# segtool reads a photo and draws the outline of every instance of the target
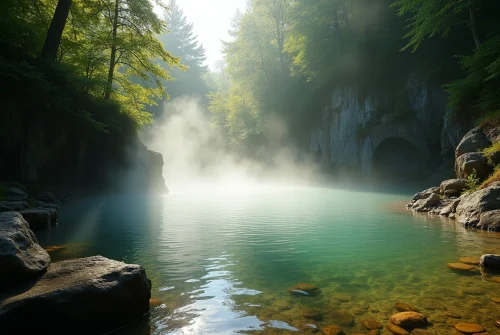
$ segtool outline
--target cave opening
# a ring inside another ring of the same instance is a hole
[[[372,162],[372,175],[376,178],[393,181],[420,181],[425,179],[428,175],[428,163],[422,153],[411,143],[401,138],[391,137],[381,142],[375,149]]]

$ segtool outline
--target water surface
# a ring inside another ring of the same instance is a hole
[[[466,230],[445,219],[412,214],[403,209],[410,193],[372,192],[306,187],[255,187],[243,189],[234,188],[179,192],[158,196],[131,195],[95,197],[76,200],[61,207],[59,226],[37,235],[43,246],[62,245],[66,247],[51,254],[54,260],[99,254],[111,258],[143,265],[153,284],[152,297],[161,301],[152,310],[148,326],[125,332],[131,334],[176,334],[293,333],[310,323],[320,328],[337,322],[339,309],[354,317],[354,324],[341,326],[347,334],[364,332],[359,320],[372,317],[384,324],[394,312],[393,304],[397,301],[413,304],[423,311],[433,323],[431,328],[438,334],[450,334],[454,320],[445,315],[448,310],[462,315],[461,321],[481,322],[491,334],[499,334],[493,323],[500,315],[500,306],[491,301],[491,297],[500,297],[500,284],[481,277],[480,271],[471,276],[462,276],[446,268],[446,264],[464,256],[479,256],[485,252],[500,252],[500,240],[497,234]],[[318,297],[293,297],[286,289],[298,283],[311,283],[321,288],[322,292]],[[318,309],[324,315],[320,321],[304,319],[303,313],[306,308]],[[435,309],[437,300],[447,309]]]

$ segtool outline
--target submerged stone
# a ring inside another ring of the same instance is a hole
[[[383,327],[382,324],[375,320],[371,319],[364,319],[360,321],[360,322],[363,327],[369,330],[375,329],[379,329]]]
[[[320,310],[316,309],[306,308],[301,311],[301,316],[308,319],[319,321],[322,319],[322,313]]]
[[[491,301],[496,302],[494,303],[499,303],[500,305],[500,297],[491,297]]]
[[[347,302],[351,301],[352,298],[353,297],[347,294],[334,294],[333,297],[334,298],[339,301],[342,302]]]
[[[449,311],[445,312],[444,314],[447,316],[451,318],[460,319],[463,317],[459,314],[455,312]]]
[[[400,302],[396,302],[394,306],[395,309],[400,312],[410,311],[419,312],[419,310],[415,307],[405,303]]]
[[[447,309],[447,307],[439,301],[435,299],[426,298],[419,301],[419,305],[423,307],[424,309],[433,310],[443,310]]]
[[[422,329],[414,329],[413,331],[412,329],[411,335],[429,335],[433,334],[428,330]]]
[[[389,323],[386,325],[386,329],[395,335],[409,335],[410,333],[406,330],[398,326],[391,323]]]
[[[159,299],[151,298],[149,301],[149,306],[151,307],[155,307],[160,306],[164,303]]]
[[[463,263],[471,265],[479,265],[480,263],[480,258],[476,257],[462,257],[459,259],[461,263]]]
[[[481,333],[485,331],[484,327],[478,324],[462,323],[460,323],[455,325],[455,328],[459,331],[465,334],[470,334]]]
[[[476,268],[473,266],[469,264],[461,263],[448,263],[447,266],[450,269],[459,272],[464,272],[468,273],[472,272],[476,272]]]
[[[338,311],[333,311],[330,316],[335,322],[342,326],[349,326],[353,324],[354,322],[354,317],[352,314],[345,310],[336,310]]]
[[[339,326],[335,325],[330,325],[322,329],[322,334],[327,335],[343,335],[345,334]]]
[[[395,325],[399,326],[403,328],[415,328],[419,327],[426,326],[428,322],[426,317],[423,314],[415,312],[402,312],[395,314],[390,317],[390,322]]]

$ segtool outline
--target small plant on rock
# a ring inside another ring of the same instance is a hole
[[[467,175],[467,182],[466,193],[472,193],[478,190],[479,188],[480,183],[480,179],[477,176],[476,170],[474,168],[473,171],[471,174]]]

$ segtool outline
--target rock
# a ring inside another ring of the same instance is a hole
[[[425,298],[419,301],[419,306],[423,307],[424,309],[433,310],[444,310],[448,308],[438,300],[429,298]]]
[[[450,216],[448,215],[452,214],[456,213],[456,209],[461,200],[461,198],[457,198],[459,199],[455,199],[449,204],[440,211],[439,215],[446,216]]]
[[[380,331],[377,329],[373,329],[369,331],[366,335],[380,335]]]
[[[475,127],[466,134],[464,136],[456,148],[455,153],[455,159],[467,153],[474,153],[486,148],[490,146],[491,142],[487,139],[480,127]]]
[[[428,330],[422,329],[414,329],[413,331],[412,329],[411,335],[429,335],[433,334]]]
[[[28,224],[19,213],[15,212],[0,213],[0,274],[0,282],[19,282],[30,279],[44,272],[50,264],[50,258],[48,254],[38,243]]]
[[[56,210],[57,214],[59,211],[59,206],[55,204],[49,203],[43,203],[38,207],[43,208],[48,208]]]
[[[491,301],[495,302],[496,303],[500,304],[500,297],[491,297],[491,299],[490,297]]]
[[[418,312],[420,311],[416,308],[408,304],[400,302],[396,302],[394,306],[395,309],[400,312],[404,312],[409,311]]]
[[[473,152],[469,153],[466,153],[457,158],[455,165],[455,170],[458,178],[466,178],[476,172],[476,177],[482,180],[488,177],[494,169],[488,164],[487,158],[481,153],[477,152]]]
[[[468,273],[472,272],[476,272],[476,268],[473,266],[469,264],[461,263],[448,263],[447,266],[450,269],[459,272],[466,272]]]
[[[322,329],[322,334],[327,335],[343,335],[345,334],[339,326],[334,325],[330,325]]]
[[[321,291],[317,286],[310,284],[304,283],[300,283],[288,289],[289,293],[290,293],[297,296],[315,296],[321,293]]]
[[[354,322],[354,317],[352,314],[345,310],[336,310],[338,311],[333,311],[330,316],[336,323],[342,326],[351,326]]]
[[[26,192],[19,188],[10,186],[6,186],[7,191],[6,200],[9,201],[20,201],[25,202],[28,198],[28,196]]]
[[[457,191],[457,193],[461,193],[463,190],[467,188],[467,180],[465,179],[450,179],[442,182],[440,186],[441,192],[442,194],[446,194],[447,191]]]
[[[481,256],[480,261],[480,266],[489,269],[500,269],[500,255],[488,254],[486,254]]]
[[[456,217],[457,221],[466,227],[476,227],[480,221],[481,214],[488,211],[500,209],[500,187],[489,187],[472,193],[464,195],[461,200],[456,209]]]
[[[494,231],[500,231],[500,210],[493,210],[483,213],[481,213],[480,216],[479,223],[477,224],[477,228],[479,228],[483,230]]]
[[[425,198],[431,195],[431,194],[435,194],[439,195],[441,194],[441,190],[440,187],[432,187],[427,189],[422,192]]]
[[[53,203],[56,201],[55,197],[52,193],[48,192],[40,192],[37,197],[38,200],[49,203]]]
[[[301,311],[301,316],[308,319],[319,321],[322,319],[322,313],[320,310],[316,309],[306,308]]]
[[[364,309],[360,307],[353,307],[351,310],[351,312],[357,315],[363,315],[365,313],[365,309]]]
[[[31,287],[26,287],[22,293],[16,290],[16,295],[0,296],[0,324],[7,329],[15,329],[20,333],[31,331],[38,334],[67,334],[67,326],[72,325],[71,333],[89,334],[104,333],[118,328],[129,321],[142,316],[149,311],[149,305],[151,282],[146,276],[144,269],[138,265],[131,265],[105,258],[101,256],[95,256],[86,258],[64,261],[51,264],[46,273]],[[55,317],[65,322],[47,322]]]
[[[0,201],[0,212],[18,211],[29,208],[29,206],[27,202],[21,201]]]
[[[480,287],[470,286],[463,288],[463,293],[470,295],[482,295],[486,292]]]
[[[395,325],[404,328],[414,328],[426,326],[428,322],[426,318],[423,314],[416,312],[401,312],[395,314],[390,317],[390,322]]]
[[[481,333],[485,331],[484,327],[478,324],[462,323],[460,323],[455,325],[455,328],[459,331],[463,333],[468,334]]]
[[[398,326],[391,323],[389,323],[386,325],[386,329],[395,335],[409,335],[410,333],[406,330]]]
[[[149,306],[151,307],[155,307],[163,305],[163,301],[159,300],[161,299],[151,298],[149,301]]]
[[[434,193],[430,193],[429,197],[425,198],[415,201],[411,207],[413,209],[417,211],[427,211],[431,208],[435,206],[439,203],[441,199],[440,196]]]
[[[38,230],[46,228],[51,227],[52,224],[57,222],[57,211],[53,209],[47,208],[40,208],[36,209],[23,210],[19,212],[29,224],[30,228],[33,230]]]
[[[363,327],[369,330],[383,328],[382,324],[375,320],[371,319],[364,319],[360,321],[360,322]]]
[[[2,185],[6,187],[12,187],[20,189],[24,192],[26,193],[28,192],[26,186],[20,183],[12,181],[6,181],[8,182],[3,182]]]
[[[447,316],[451,318],[457,319],[461,319],[462,317],[461,315],[455,312],[449,311],[445,312],[444,314]]]
[[[341,302],[347,302],[351,301],[352,298],[353,297],[347,294],[335,294],[334,293],[333,298],[340,301]]]
[[[480,263],[480,258],[474,257],[462,257],[458,260],[463,263],[473,265],[479,265]]]

